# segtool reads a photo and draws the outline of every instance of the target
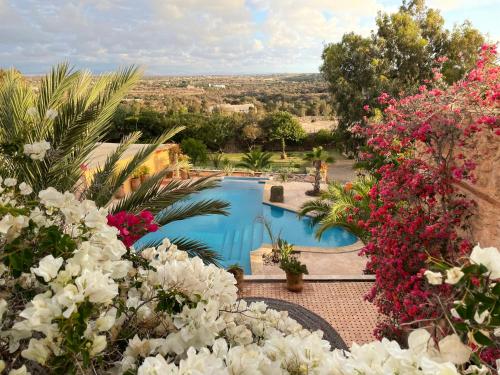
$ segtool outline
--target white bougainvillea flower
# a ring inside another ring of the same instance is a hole
[[[15,178],[6,178],[4,181],[4,185],[8,187],[12,187],[16,185],[17,183],[17,179]]]
[[[464,372],[464,374],[470,375],[468,374],[475,375],[487,375],[491,374],[491,373],[487,367],[485,366],[484,365],[479,367],[475,365],[472,365],[468,367],[467,368]]]
[[[111,327],[115,324],[116,319],[117,309],[113,308],[102,314],[96,321],[96,329],[101,332],[108,331],[112,328]]]
[[[90,356],[94,356],[100,353],[106,348],[107,344],[106,336],[104,335],[95,335],[93,339],[90,351]]]
[[[467,346],[463,344],[458,335],[452,334],[440,340],[438,344],[440,356],[442,360],[450,362],[454,364],[459,365],[466,363],[469,359],[472,352],[472,349]]]
[[[470,256],[471,261],[476,264],[482,264],[488,269],[491,279],[496,279],[500,278],[500,252],[497,248],[493,247],[482,248],[478,245],[476,245],[473,250]]]
[[[55,119],[56,116],[57,118],[58,112],[56,110],[52,109],[48,109],[45,114],[45,118],[51,120]]]
[[[446,278],[445,283],[452,285],[453,285],[460,281],[460,279],[465,275],[459,267],[455,267],[448,269],[446,272]]]
[[[32,193],[33,191],[32,187],[30,186],[24,182],[22,182],[19,186],[19,188],[21,195],[28,195]]]
[[[40,201],[44,206],[49,207],[61,208],[64,204],[64,195],[52,187],[50,187],[46,189],[39,192],[38,196],[40,199]]]
[[[430,284],[435,285],[441,285],[442,283],[442,274],[438,272],[434,272],[429,270],[424,271],[424,275],[427,279]]]
[[[35,142],[31,144],[25,144],[23,148],[23,152],[24,154],[29,156],[32,160],[43,160],[45,157],[46,153],[50,148],[51,147],[49,142],[43,141],[39,141],[41,142]]]
[[[25,365],[24,365],[17,369],[13,369],[7,374],[10,375],[29,375],[31,374],[27,369]]]
[[[34,361],[44,366],[48,358],[51,353],[50,349],[48,347],[48,342],[46,338],[44,339],[31,339],[29,342],[28,348],[22,351],[21,354],[24,358]]]
[[[105,275],[99,271],[94,271],[84,270],[81,276],[75,279],[75,283],[77,286],[79,291],[83,293],[84,296],[88,297],[90,302],[95,303],[109,304],[112,303],[112,299],[118,294],[118,285],[111,279],[109,275]]]
[[[175,365],[167,363],[165,359],[160,355],[155,356],[157,357],[149,357],[145,359],[143,363],[138,370],[137,375],[171,375],[177,374],[179,373]]]
[[[7,310],[7,305],[8,305],[6,300],[2,298],[1,300],[0,298],[0,323],[2,323],[4,314]]]
[[[5,234],[8,242],[18,237],[21,232],[23,228],[29,227],[29,218],[23,215],[14,216],[10,214],[6,214],[0,221],[0,234]]]
[[[34,274],[43,278],[45,282],[48,282],[57,276],[57,274],[64,261],[62,257],[54,258],[52,254],[50,254],[41,259],[37,268],[33,268],[32,271]]]
[[[413,331],[412,331],[408,337],[408,343],[409,349],[417,355],[421,355],[428,352],[429,347],[434,347],[434,343],[429,332],[425,329],[418,329]]]
[[[490,314],[488,310],[485,310],[481,313],[480,313],[476,310],[475,314],[474,315],[474,320],[479,324],[483,324]]]

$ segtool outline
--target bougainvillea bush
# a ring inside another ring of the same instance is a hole
[[[450,335],[435,345],[426,330],[416,330],[409,335],[408,349],[402,349],[396,342],[385,339],[361,346],[353,344],[351,353],[332,349],[319,332],[310,332],[288,317],[286,313],[268,309],[264,303],[247,303],[237,300],[235,280],[231,274],[213,265],[205,265],[199,257],[191,258],[166,240],[159,246],[145,249],[139,254],[128,253],[117,228],[108,225],[107,212],[88,200],[79,201],[73,194],[49,188],[35,195],[30,187],[10,177],[0,182],[0,370],[10,375],[29,374],[223,374],[319,374],[345,375],[374,374],[457,374],[469,357],[468,349],[461,345],[457,335]]]
[[[119,232],[119,238],[128,249],[139,239],[148,233],[158,231],[158,225],[154,221],[154,216],[150,211],[144,210],[139,213],[138,215],[124,211],[117,212],[116,214],[109,214],[107,217],[107,224],[117,228]]]
[[[362,253],[369,257],[368,269],[376,275],[376,284],[367,298],[375,303],[387,319],[379,324],[376,332],[377,336],[404,337],[409,330],[433,320],[438,324],[442,309],[433,296],[440,296],[444,302],[453,294],[453,287],[445,283],[431,288],[424,278],[424,271],[430,259],[439,259],[455,265],[461,257],[470,253],[474,243],[469,230],[468,220],[474,212],[474,202],[462,195],[456,185],[458,181],[475,182],[474,169],[476,161],[471,158],[469,150],[474,147],[475,134],[482,132],[493,138],[500,136],[500,121],[498,115],[500,96],[500,69],[496,62],[496,50],[494,46],[484,46],[476,68],[467,74],[465,79],[451,86],[444,85],[441,81],[439,71],[435,72],[435,80],[420,86],[419,93],[397,100],[383,93],[379,99],[386,107],[383,119],[377,122],[372,122],[364,131],[372,152],[364,155],[365,159],[385,159],[385,164],[373,171],[380,178],[370,192],[371,202],[370,217],[362,223],[371,236]],[[450,333],[445,329],[435,330],[436,339]]]

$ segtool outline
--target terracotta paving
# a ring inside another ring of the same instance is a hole
[[[334,329],[338,332],[349,347],[354,342],[360,344],[369,342],[374,340],[372,333],[377,321],[377,313],[373,305],[363,300],[364,295],[370,290],[373,282],[345,282],[339,281],[317,282],[310,281],[305,283],[303,293],[293,293],[286,290],[285,282],[272,282],[246,281],[241,296],[264,297],[284,300],[298,304],[318,314],[331,324]]]

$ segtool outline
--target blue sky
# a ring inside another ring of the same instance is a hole
[[[338,41],[344,33],[353,31],[367,36],[374,27],[374,20],[378,11],[392,12],[400,5],[400,1],[386,0],[0,0],[0,67],[14,66],[26,74],[39,74],[47,71],[51,65],[65,60],[79,68],[88,68],[95,72],[109,71],[123,65],[136,64],[144,66],[147,74],[224,74],[294,72],[317,72],[321,61],[321,51],[326,43]],[[428,0],[428,6],[440,9],[448,27],[468,19],[494,42],[500,40],[500,0]]]

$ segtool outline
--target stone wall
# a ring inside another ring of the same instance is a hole
[[[472,156],[472,160],[475,160],[477,164],[475,172],[477,179],[476,184],[470,184],[464,183],[459,185],[461,189],[465,194],[474,199],[477,204],[477,208],[471,222],[472,226],[472,235],[475,241],[480,243],[482,247],[489,246],[494,246],[500,249],[500,137],[495,135],[489,131],[484,131],[477,136],[470,148],[467,149],[467,156]]]

